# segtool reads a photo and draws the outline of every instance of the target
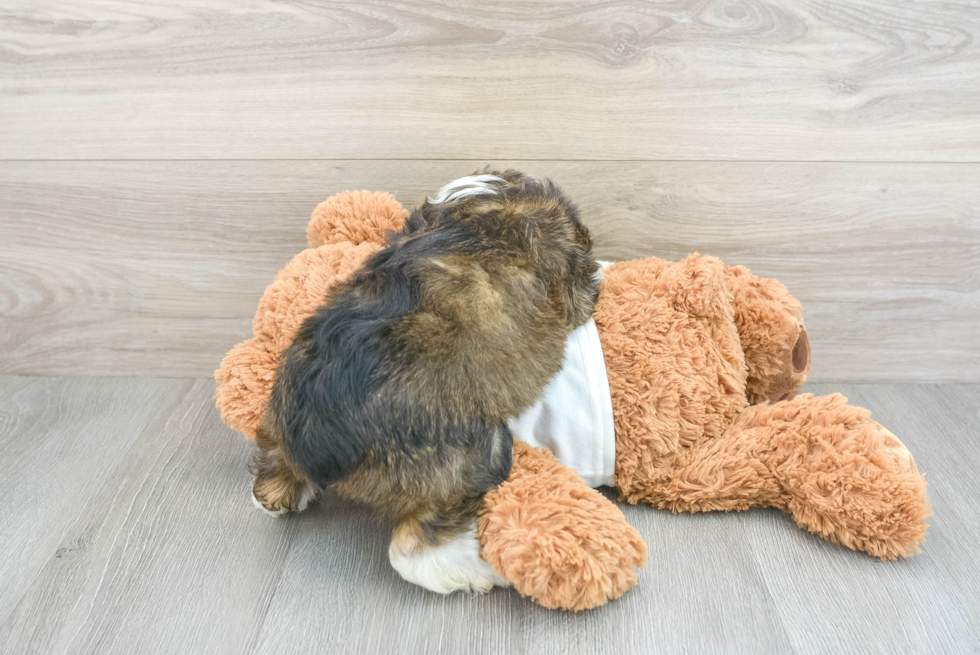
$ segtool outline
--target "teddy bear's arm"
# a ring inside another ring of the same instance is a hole
[[[549,452],[515,440],[514,463],[508,480],[487,494],[478,522],[478,535],[482,545],[481,555],[498,573],[513,583],[519,592],[548,608],[578,610],[593,608],[618,597],[638,581],[637,569],[646,562],[646,545],[638,532],[627,523],[621,511],[603,495],[587,486],[573,470],[563,465]]]

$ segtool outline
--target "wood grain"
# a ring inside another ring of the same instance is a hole
[[[88,379],[78,381],[0,377],[0,494],[2,509],[0,519],[0,625],[46,564],[70,557],[87,543],[63,544],[64,531],[102,485],[126,448],[132,444],[157,414],[167,412],[180,402],[190,386],[186,380],[152,380]]]
[[[636,0],[572,2],[281,2],[258,0],[227,6],[199,0],[158,3],[111,0],[81,3],[48,0],[8,4],[0,21],[0,154],[7,159],[134,159],[379,158],[940,161],[980,161],[980,113],[975,110],[980,87],[980,3],[976,0],[894,2],[889,0],[683,0],[656,4]]]
[[[241,652],[274,593],[275,581],[296,523],[268,521],[250,505],[249,446],[239,435],[233,434],[220,423],[212,401],[213,381],[201,379],[188,388],[181,405],[152,422],[129,447],[116,449],[118,460],[104,472],[105,481],[87,504],[77,506],[71,524],[63,531],[57,553],[47,553],[48,561],[6,620],[0,624],[0,643],[12,653],[191,653]],[[72,388],[86,385],[82,378],[66,383]]]
[[[211,401],[212,381],[0,378],[0,431],[5,449],[22,442],[10,436],[26,434],[48,458],[17,459],[19,476],[3,475],[3,498],[38,499],[32,516],[64,521],[40,543],[20,507],[0,513],[0,562],[9,561],[32,539],[35,565],[21,583],[0,589],[8,609],[0,614],[0,653],[279,653],[288,652],[616,654],[679,653],[976,652],[980,647],[980,579],[974,563],[980,548],[980,487],[972,474],[980,465],[974,434],[980,414],[980,385],[809,385],[814,393],[842,392],[866,407],[910,447],[929,480],[934,513],[923,552],[908,560],[884,563],[823,541],[799,529],[778,510],[675,515],[644,507],[620,506],[648,543],[650,557],[637,586],[617,601],[592,611],[575,614],[546,610],[505,589],[481,596],[436,596],[402,581],[386,562],[390,525],[329,494],[302,514],[276,521],[254,510],[248,498],[250,445],[221,425]],[[107,464],[97,471],[75,466],[82,443],[96,449]],[[170,405],[153,402],[161,391],[179,394]],[[63,430],[72,424],[75,450]]]
[[[387,189],[409,206],[447,181],[477,168],[473,162],[374,162],[0,162],[0,372],[21,374],[208,375],[231,346],[250,335],[250,322],[263,289],[305,242],[305,224],[315,203],[343,188]],[[696,250],[749,266],[758,275],[780,278],[804,304],[813,352],[813,381],[980,380],[980,345],[973,336],[980,317],[980,165],[902,165],[822,163],[562,162],[497,162],[557,179],[580,205],[602,258],[623,259],[655,255],[674,260]]]

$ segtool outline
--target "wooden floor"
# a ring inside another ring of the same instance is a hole
[[[980,651],[980,482],[976,427],[980,412],[980,385],[810,385],[817,394],[839,389],[903,439],[927,476],[934,513],[923,552],[908,560],[884,563],[809,536],[778,510],[679,516],[643,507],[622,506],[650,547],[650,560],[637,585],[620,600],[594,611],[574,614],[544,610],[509,590],[494,590],[490,595],[439,597],[402,581],[386,562],[390,526],[335,498],[327,498],[300,516],[274,520],[251,507],[247,466],[251,446],[221,424],[211,401],[212,381],[196,379],[42,378],[0,377],[0,496],[4,502],[0,526],[0,653],[227,653],[342,652],[381,653],[586,653],[960,653]]]

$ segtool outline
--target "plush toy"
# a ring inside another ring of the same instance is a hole
[[[929,510],[924,483],[908,450],[864,409],[848,405],[844,396],[796,395],[809,374],[810,352],[799,304],[778,281],[757,278],[743,267],[727,267],[714,258],[692,255],[678,263],[648,258],[606,266],[594,319],[605,367],[615,450],[610,478],[623,501],[688,512],[773,506],[790,513],[800,526],[828,540],[887,560],[915,553],[924,537]],[[646,545],[617,507],[550,452],[515,439],[514,463],[509,479],[487,495],[477,526],[483,558],[522,594],[547,607],[577,610],[595,607],[620,596],[638,580],[636,569],[645,563]],[[348,276],[366,257],[384,247],[388,232],[399,229],[408,213],[390,194],[361,191],[339,193],[316,207],[307,230],[309,246],[283,269],[261,299],[253,324],[253,337],[230,351],[216,372],[217,403],[225,423],[253,439],[274,380],[278,356],[290,342],[301,323],[326,301],[331,284]],[[575,459],[566,442],[557,452],[565,459]]]

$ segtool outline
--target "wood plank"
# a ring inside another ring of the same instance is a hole
[[[105,484],[110,470],[155,415],[169,410],[189,389],[187,380],[57,379],[0,377],[0,498],[4,499],[0,519],[0,624],[7,617],[47,563],[74,556],[72,552],[88,546],[83,542],[70,547],[61,542],[67,528],[98,488]]]
[[[212,401],[213,381],[206,379],[193,383],[180,406],[146,426],[105,478],[100,488],[63,533],[57,554],[49,553],[46,565],[10,616],[0,624],[0,644],[16,653],[86,652],[111,653],[159,652],[164,653],[206,653],[242,652],[274,592],[276,578],[298,523],[272,520],[252,508],[248,468],[252,447],[221,424]]]
[[[980,116],[975,107],[980,88],[980,3],[976,0],[893,2],[889,0],[709,2],[687,0],[665,3],[543,0],[532,4],[507,2],[337,2],[295,3],[255,0],[230,7],[200,0],[161,3],[103,0],[81,4],[47,0],[8,6],[0,26],[0,156],[7,159],[370,158],[944,161],[980,161]]]
[[[209,375],[228,348],[250,335],[250,321],[263,288],[305,243],[305,224],[315,203],[343,188],[386,189],[409,205],[449,180],[478,168],[474,162],[315,162],[269,161],[259,162],[0,162],[0,372],[18,374]],[[603,258],[624,259],[652,255],[675,259],[696,250],[751,267],[758,275],[780,278],[803,303],[814,356],[812,381],[907,381],[980,380],[980,344],[972,337],[980,318],[980,165],[706,162],[498,162],[554,178],[578,201]]]

